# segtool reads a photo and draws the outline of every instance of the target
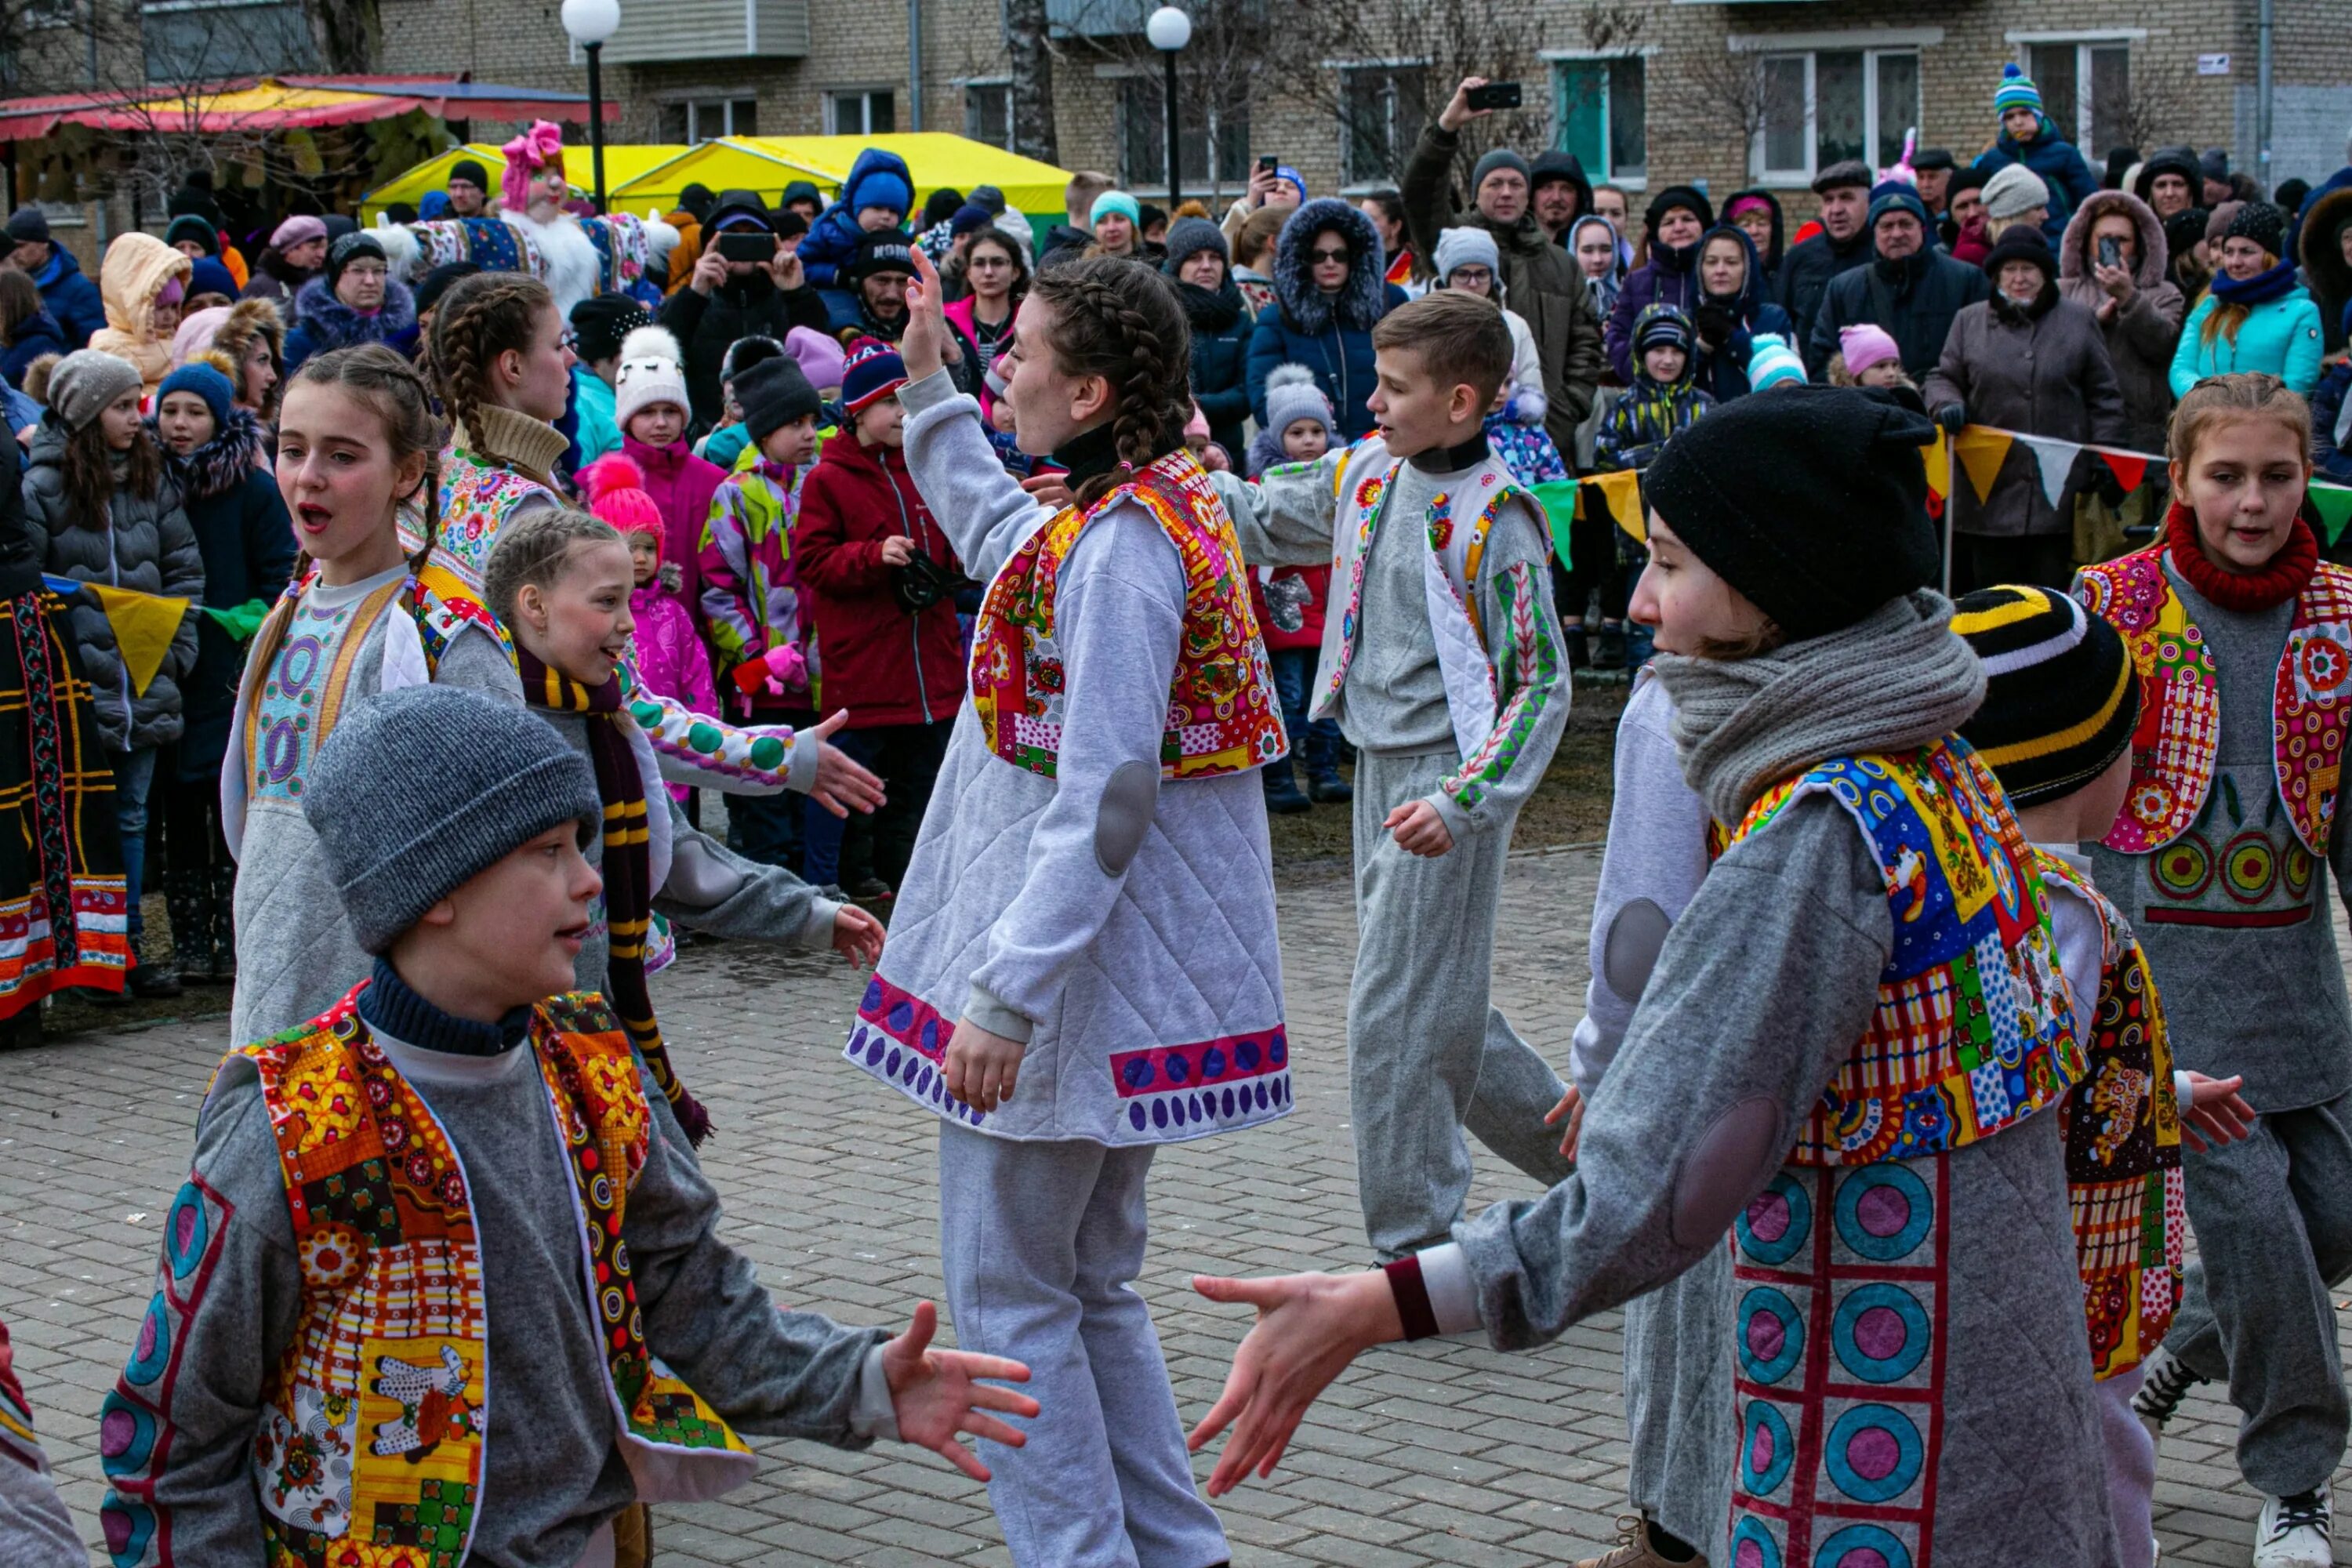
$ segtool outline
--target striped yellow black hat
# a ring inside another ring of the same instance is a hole
[[[1988,676],[1986,700],[1959,731],[1992,769],[2013,805],[2027,806],[2063,797],[2097,778],[2128,746],[2140,712],[2138,686],[2127,650],[2116,629],[2064,595],[2039,587],[2009,585],[1981,590],[1958,599],[1951,626],[1979,656]]]

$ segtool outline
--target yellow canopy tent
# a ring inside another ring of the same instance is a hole
[[[384,205],[398,201],[416,205],[426,192],[446,188],[450,167],[467,157],[481,163],[489,174],[491,201],[495,204],[505,160],[499,145],[469,143],[417,164],[362,197],[360,220],[370,226],[380,220]],[[622,199],[620,193],[625,182],[673,162],[694,149],[677,144],[607,144],[604,153],[608,203],[642,216],[651,205],[659,205],[665,212],[674,204],[675,188],[665,201]],[[566,178],[579,195],[593,195],[594,180],[591,148],[583,144],[565,146]]]
[[[699,182],[715,193],[732,187],[754,189],[772,203],[792,180],[809,179],[831,196],[847,174],[859,152],[870,146],[894,153],[906,161],[913,179],[917,206],[933,191],[946,186],[967,193],[976,185],[993,184],[1003,191],[1008,204],[1043,226],[1062,221],[1068,171],[950,132],[914,132],[876,135],[726,138],[701,143],[624,182],[613,179],[608,161],[608,188],[612,200],[637,211],[649,205],[670,206],[687,184]]]

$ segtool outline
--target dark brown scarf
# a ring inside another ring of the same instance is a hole
[[[652,894],[647,799],[636,755],[623,727],[622,684],[617,675],[593,689],[552,668],[518,644],[514,649],[527,702],[542,710],[585,715],[589,752],[604,811],[602,867],[608,927],[606,1000],[614,1008],[690,1141],[698,1147],[709,1131],[709,1112],[677,1079],[650,1002],[645,966]]]

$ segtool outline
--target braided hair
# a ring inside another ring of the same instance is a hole
[[[1061,370],[1070,377],[1104,376],[1115,391],[1114,434],[1118,468],[1083,484],[1074,498],[1083,507],[1132,477],[1134,472],[1181,447],[1191,415],[1189,323],[1173,286],[1156,270],[1127,258],[1078,258],[1037,275],[1030,294],[1051,311],[1053,324],[1045,338]]]
[[[504,352],[528,353],[542,311],[553,309],[553,296],[542,282],[524,273],[493,270],[461,279],[443,295],[433,315],[426,355],[436,392],[453,426],[476,433],[478,409],[490,401],[490,368]]]
[[[443,429],[434,414],[430,391],[423,375],[406,358],[383,344],[372,343],[334,350],[306,360],[292,377],[295,384],[335,386],[376,413],[395,466],[420,453],[425,458],[424,474],[413,497],[395,498],[400,504],[414,501],[420,514],[420,544],[408,560],[411,572],[421,571],[438,537]],[[308,565],[299,563],[295,580],[299,581]]]

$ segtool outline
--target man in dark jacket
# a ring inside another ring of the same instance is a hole
[[[1942,148],[1921,149],[1912,160],[1919,198],[1933,221],[1940,221],[1947,210],[1948,186],[1957,169],[1956,160],[1949,150]]]
[[[766,208],[753,191],[731,190],[723,194],[711,214],[710,238],[688,282],[665,302],[661,321],[684,347],[686,375],[696,428],[706,430],[717,423],[724,407],[719,374],[728,349],[740,338],[761,334],[781,341],[794,325],[825,331],[828,312],[817,290],[805,285],[797,256],[781,252],[769,261],[730,261],[718,242],[728,233],[764,235],[773,241],[774,229]]]
[[[1895,340],[1906,372],[1916,381],[1937,368],[1953,319],[1963,307],[1989,297],[1991,286],[1984,271],[1951,258],[1929,244],[1928,214],[1912,185],[1891,181],[1876,188],[1867,213],[1874,256],[1868,265],[1843,272],[1830,282],[1803,348],[1810,375],[1818,383],[1839,347],[1841,328],[1867,322],[1881,326]]]
[[[1566,246],[1566,234],[1576,219],[1591,210],[1591,186],[1580,160],[1572,153],[1551,149],[1537,155],[1530,167],[1531,203],[1534,217],[1555,245]]]
[[[1790,248],[1782,262],[1779,280],[1780,301],[1789,313],[1801,345],[1811,339],[1814,320],[1831,279],[1870,261],[1874,251],[1866,220],[1872,172],[1862,160],[1845,160],[1821,172],[1811,187],[1821,199],[1820,216],[1823,231]]]
[[[108,324],[99,287],[81,271],[74,255],[52,241],[46,216],[37,206],[17,208],[6,222],[6,233],[11,248],[7,262],[31,275],[41,293],[44,304],[62,331],[68,351],[85,347],[91,333]]]
[[[1465,78],[1434,123],[1425,129],[1409,162],[1402,185],[1410,237],[1416,255],[1433,256],[1438,231],[1454,222],[1486,229],[1496,240],[1509,309],[1528,323],[1542,366],[1547,397],[1546,429],[1563,455],[1575,452],[1575,431],[1589,414],[1603,364],[1601,329],[1572,258],[1549,237],[1528,209],[1530,168],[1517,154],[1497,148],[1480,159],[1473,173],[1472,210],[1455,216],[1451,213],[1450,174],[1465,122],[1491,112],[1468,108],[1466,93],[1485,80]]]

